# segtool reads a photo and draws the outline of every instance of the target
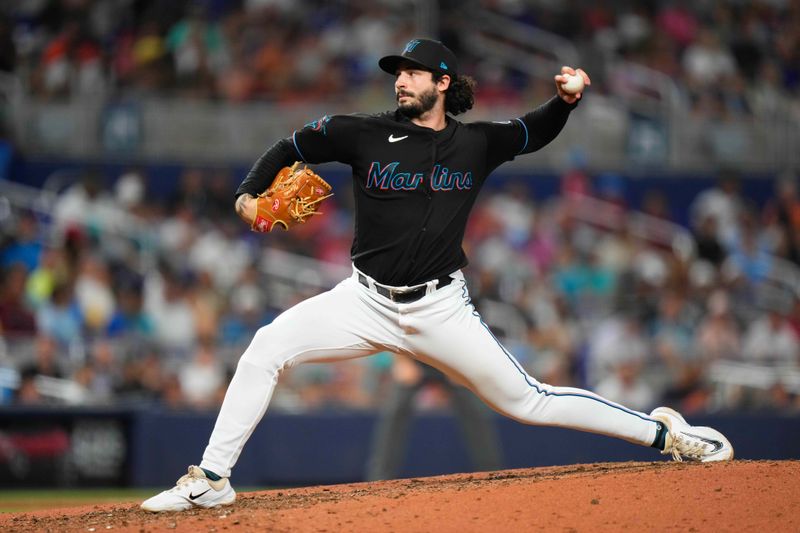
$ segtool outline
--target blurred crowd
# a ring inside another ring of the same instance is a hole
[[[254,99],[282,101],[325,98],[346,93],[369,82],[380,56],[403,45],[412,33],[414,12],[405,5],[365,1],[345,2],[262,0],[185,0],[164,2],[155,0],[30,0],[6,5],[4,44],[9,63],[4,70],[15,70],[38,97],[48,99],[110,95],[159,96],[167,94],[193,98],[212,98],[235,102]]]
[[[743,198],[736,173],[720,172],[718,183],[694,197],[687,225],[676,224],[668,191],[652,190],[635,206],[624,193],[625,180],[593,175],[579,165],[563,173],[559,195],[535,199],[522,177],[484,191],[470,221],[464,247],[472,262],[465,270],[476,309],[533,376],[551,384],[589,388],[639,410],[667,402],[687,412],[732,409],[800,410],[800,281],[800,199],[796,175],[777,176],[773,198],[759,206]],[[231,201],[235,178],[225,169],[186,167],[173,194],[157,196],[145,169],[131,168],[108,182],[89,170],[64,187],[52,205],[41,211],[0,210],[0,386],[3,402],[18,404],[138,404],[205,409],[218,406],[237,360],[256,330],[292,305],[328,287],[323,280],[348,274],[352,216],[348,195],[332,197],[319,219],[291,231],[264,236],[253,233],[234,214]],[[391,377],[392,354],[330,365],[304,365],[285,371],[275,395],[273,408],[290,410],[373,408],[381,404]],[[445,406],[447,397],[432,389],[419,401],[432,408]],[[265,266],[286,265],[284,276]]]
[[[667,0],[584,2],[579,0],[564,2],[527,2],[523,0],[487,1],[478,3],[491,10],[565,38],[575,45],[584,65],[589,66],[593,81],[592,91],[630,95],[628,88],[638,74],[631,69],[631,64],[642,66],[664,75],[674,82],[682,99],[695,115],[713,116],[725,119],[756,115],[769,116],[785,112],[800,90],[800,1],[791,0],[740,2]],[[512,69],[499,69],[492,62],[473,57],[471,63],[472,71],[481,84],[489,84],[487,97],[498,96],[502,99],[522,99],[532,80]],[[470,49],[460,45],[471,33],[460,31],[466,24],[461,3],[453,1],[442,17],[444,37],[460,48]]]
[[[742,195],[736,173],[720,172],[719,183],[693,198],[689,219],[680,221],[668,190],[654,190],[634,205],[624,193],[624,180],[602,178],[577,165],[563,173],[559,195],[536,199],[521,179],[481,193],[464,244],[471,263],[466,272],[477,309],[527,369],[543,382],[589,388],[639,410],[667,402],[687,412],[729,409],[800,409],[800,200],[796,175],[777,175],[771,200],[755,205]],[[154,194],[146,169],[132,167],[119,176],[103,176],[89,169],[63,187],[50,205],[45,194],[27,210],[0,201],[0,404],[141,404],[204,409],[218,406],[238,358],[256,330],[290,306],[324,289],[348,267],[353,207],[345,194],[332,198],[320,218],[287,234],[253,235],[233,213],[231,193],[240,179],[229,168],[186,167],[173,194]],[[26,0],[0,3],[0,72],[18,79],[28,95],[43,100],[163,96],[237,102],[267,99],[277,103],[317,100],[358,103],[354,110],[370,109],[370,98],[386,94],[386,77],[375,67],[379,56],[396,52],[416,33],[425,2],[388,1],[190,0]],[[592,70],[593,93],[624,94],[631,63],[648,67],[674,80],[682,99],[695,115],[719,118],[784,116],[800,99],[800,0],[716,1],[527,2],[522,0],[438,1],[434,30],[459,55],[464,71],[479,80],[478,100],[488,105],[523,105],[552,94],[552,82],[481,56],[465,40],[477,28],[471,8],[483,9],[569,39]],[[383,400],[391,376],[392,354],[334,365],[309,365],[288,370],[275,393],[273,408],[300,411],[328,408],[373,408]],[[433,388],[420,401],[435,408],[447,400]],[[727,128],[720,128],[728,151],[740,149]]]
[[[106,95],[173,95],[234,101],[266,99],[280,102],[315,99],[365,102],[373,90],[384,94],[385,80],[376,67],[377,59],[387,53],[396,53],[418,28],[421,3],[393,1],[188,0],[163,2],[152,0],[30,0],[4,3],[0,23],[0,70],[17,74],[31,94],[43,99]],[[790,96],[797,96],[800,85],[800,0],[687,2],[683,0],[528,2],[521,0],[485,0],[470,2],[443,0],[425,17],[437,25],[429,30],[438,35],[461,57],[462,70],[479,80],[479,98],[488,104],[538,101],[538,92],[552,93],[552,81],[531,78],[530,73],[476,54],[464,41],[478,29],[472,8],[481,8],[570,40],[577,48],[584,64],[591,65],[594,92],[623,91],[629,69],[614,69],[623,60],[648,67],[671,78],[695,112],[716,115],[773,115],[784,111]]]

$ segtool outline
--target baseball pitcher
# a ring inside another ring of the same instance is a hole
[[[143,502],[143,510],[172,511],[231,504],[236,498],[228,479],[245,443],[265,413],[281,370],[301,363],[335,361],[387,351],[404,354],[431,365],[466,386],[496,411],[525,424],[556,426],[612,436],[671,454],[676,460],[720,461],[733,459],[733,447],[721,433],[711,428],[691,426],[674,410],[661,406],[649,414],[635,411],[584,390],[550,386],[532,378],[492,334],[473,305],[461,269],[468,263],[462,245],[467,219],[480,190],[490,173],[504,162],[541,149],[558,135],[591,80],[583,70],[564,66],[555,78],[556,95],[533,111],[508,121],[462,123],[452,117],[473,107],[474,80],[460,73],[456,55],[439,41],[414,38],[400,54],[381,58],[379,67],[393,76],[397,108],[389,113],[324,116],[274,144],[254,165],[237,190],[236,211],[256,231],[287,229],[312,217],[331,187],[303,164],[339,161],[352,167],[352,187],[355,198],[355,233],[352,249],[353,274],[332,289],[294,306],[257,332],[240,360],[199,466],[191,466],[174,487]]]

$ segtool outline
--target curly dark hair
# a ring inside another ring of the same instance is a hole
[[[462,75],[454,79],[451,78],[451,82],[449,87],[445,94],[445,111],[453,115],[457,115],[466,111],[472,108],[474,104],[474,93],[476,85],[476,81],[470,76]],[[433,73],[434,82],[438,81],[442,78],[443,74]]]

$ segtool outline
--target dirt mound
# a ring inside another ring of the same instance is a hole
[[[800,461],[737,461],[722,464],[640,463],[611,463],[527,469],[284,490],[276,490],[241,494],[233,507],[158,514],[144,513],[135,505],[107,505],[53,510],[22,514],[0,515],[0,531],[185,531],[362,532],[444,532],[570,530],[581,531],[656,530],[704,531],[793,530],[800,521]]]

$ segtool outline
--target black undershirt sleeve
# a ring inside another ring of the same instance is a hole
[[[283,167],[291,165],[299,159],[293,143],[290,138],[285,138],[278,141],[263,154],[255,163],[236,191],[235,196],[237,197],[245,193],[256,196],[265,191],[271,184],[277,174]]]
[[[520,118],[527,128],[528,136],[527,145],[519,153],[530,153],[540,149],[556,138],[566,123],[570,113],[577,106],[577,102],[573,104],[567,104],[560,96],[555,96],[548,101]]]
[[[512,160],[519,155],[526,154],[539,150],[555,139],[565,125],[571,112],[578,104],[567,104],[557,95],[525,115],[512,120],[475,123],[486,135],[487,143],[487,173],[506,161]]]

